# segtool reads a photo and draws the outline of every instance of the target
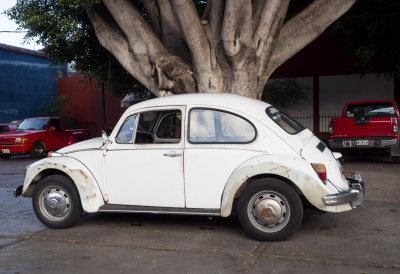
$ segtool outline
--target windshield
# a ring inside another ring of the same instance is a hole
[[[18,127],[17,130],[42,130],[46,129],[47,123],[48,123],[48,119],[44,118],[45,119],[27,119],[22,122]]]
[[[277,124],[283,129],[290,134],[296,134],[300,132],[305,129],[305,127],[292,118],[273,107],[268,107],[266,110],[267,115]]]
[[[351,118],[355,117],[355,113],[357,113],[361,116],[376,117],[395,116],[395,113],[394,108],[391,102],[383,102],[381,103],[368,103],[352,104],[348,105],[347,109],[345,113],[345,118]]]

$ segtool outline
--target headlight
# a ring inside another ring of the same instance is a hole
[[[63,154],[59,153],[53,151],[49,151],[47,154],[47,157],[56,157],[63,156],[61,155]]]
[[[18,143],[24,143],[28,142],[28,138],[22,137],[17,137],[16,139],[15,137],[15,142]]]

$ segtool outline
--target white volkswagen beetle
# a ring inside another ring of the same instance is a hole
[[[346,179],[337,158],[312,132],[267,103],[235,95],[219,94],[192,94],[159,98],[142,102],[130,107],[122,116],[109,137],[97,138],[71,145],[52,153],[49,157],[34,163],[27,168],[24,184],[14,191],[14,196],[33,197],[33,209],[40,221],[51,228],[64,228],[72,226],[80,217],[83,212],[136,212],[149,213],[192,214],[227,217],[236,211],[241,224],[251,237],[258,240],[282,240],[291,235],[300,225],[303,215],[303,204],[308,203],[321,210],[331,212],[340,212],[349,210],[363,203],[363,184],[359,175]]]

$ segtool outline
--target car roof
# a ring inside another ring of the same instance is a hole
[[[238,110],[249,114],[254,113],[259,113],[260,108],[264,111],[270,104],[254,99],[242,96],[232,94],[220,93],[196,93],[192,94],[186,94],[162,97],[157,98],[138,103],[132,106],[127,110],[132,111],[144,108],[163,106],[184,105],[203,105],[211,107],[224,107]]]

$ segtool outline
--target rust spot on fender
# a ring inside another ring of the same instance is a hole
[[[92,199],[96,198],[96,193],[92,193],[94,194],[88,195],[86,197],[88,200],[90,199]]]

